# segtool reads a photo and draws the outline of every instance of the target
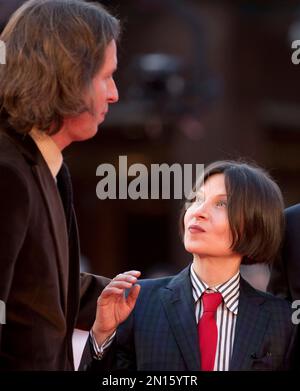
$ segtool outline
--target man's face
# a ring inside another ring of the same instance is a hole
[[[117,67],[117,53],[116,44],[113,39],[110,44],[106,48],[104,61],[103,65],[100,70],[93,79],[91,96],[90,96],[94,115],[93,117],[96,122],[96,126],[103,122],[108,111],[109,104],[114,103],[118,101],[118,92],[113,78],[113,74]]]
[[[105,51],[104,63],[101,68],[95,76],[92,82],[92,87],[89,91],[86,98],[88,105],[92,107],[92,113],[88,112],[85,112],[74,118],[65,118],[63,127],[53,138],[59,145],[62,149],[66,146],[74,141],[82,141],[93,137],[97,132],[98,126],[103,122],[108,111],[109,105],[118,101],[118,92],[113,78],[113,74],[117,67],[117,52],[115,40],[112,40],[107,47]]]

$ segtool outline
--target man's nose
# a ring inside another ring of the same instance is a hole
[[[118,89],[117,88],[114,80],[112,79],[111,79],[109,87],[108,102],[110,103],[114,103],[118,101],[119,99]]]

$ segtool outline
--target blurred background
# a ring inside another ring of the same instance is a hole
[[[99,200],[96,195],[96,186],[100,179],[96,174],[97,166],[103,163],[112,163],[118,169],[119,156],[128,156],[128,166],[134,163],[142,163],[146,165],[168,163],[192,164],[207,163],[220,159],[245,158],[256,162],[270,171],[282,189],[287,207],[300,201],[300,65],[294,65],[291,60],[291,42],[300,38],[300,1],[275,1],[143,0],[109,0],[100,2],[122,21],[123,31],[118,54],[120,64],[115,77],[121,99],[118,104],[111,106],[110,113],[95,138],[86,142],[72,145],[64,154],[72,174],[82,253],[82,270],[112,277],[122,271],[133,269],[141,270],[143,278],[176,273],[191,261],[191,256],[184,251],[179,235],[178,218],[182,204],[182,200]],[[268,269],[255,267],[243,268],[244,276],[256,287],[264,290],[268,279]],[[11,12],[24,1],[0,0],[0,29],[4,26]]]

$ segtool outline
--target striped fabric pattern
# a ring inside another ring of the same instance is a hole
[[[98,345],[98,344],[95,337],[93,332],[91,328],[89,335],[90,343],[93,349],[93,358],[96,360],[101,360],[103,357],[104,353],[112,343],[116,334],[116,331],[114,331],[112,335],[106,338],[106,340],[101,344],[103,345]]]
[[[222,294],[223,300],[222,304],[218,307],[216,315],[216,322],[218,330],[218,335],[217,348],[214,366],[214,371],[228,371],[232,354],[235,333],[235,329],[238,310],[240,287],[240,272],[236,273],[231,279],[226,282],[211,289],[210,289],[208,285],[199,279],[194,270],[192,264],[191,266],[190,273],[193,297],[195,302],[195,312],[196,320],[197,324],[203,313],[203,307],[201,297],[204,292],[218,292]]]

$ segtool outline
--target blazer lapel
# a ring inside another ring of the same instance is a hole
[[[187,367],[187,370],[196,371],[200,371],[200,357],[198,340],[197,327],[195,316],[195,307],[192,295],[192,290],[189,273],[189,267],[188,267],[175,277],[166,287],[161,289],[161,298],[165,311],[176,341],[181,352]]]
[[[66,312],[67,304],[68,279],[69,271],[69,259],[68,236],[66,224],[65,214],[61,198],[54,179],[44,159],[35,143],[29,135],[21,135],[10,129],[8,129],[6,135],[11,139],[27,161],[31,167],[34,176],[43,196],[51,224],[52,232],[57,253],[57,264],[59,272],[59,278],[61,289],[61,300],[63,311]]]
[[[36,165],[32,167],[33,172],[38,182],[46,204],[49,217],[51,222],[51,226],[57,252],[58,267],[60,284],[62,289],[61,294],[61,299],[64,313],[66,312],[67,304],[68,279],[69,273],[69,258],[68,239],[65,214],[60,196],[57,187],[53,178],[45,162],[42,162],[45,164]]]
[[[240,292],[239,305],[233,350],[229,371],[233,371],[250,370],[252,360],[255,356],[263,342],[269,319],[269,312],[263,310],[262,305],[265,300],[265,298],[261,295],[244,280],[241,278]]]

